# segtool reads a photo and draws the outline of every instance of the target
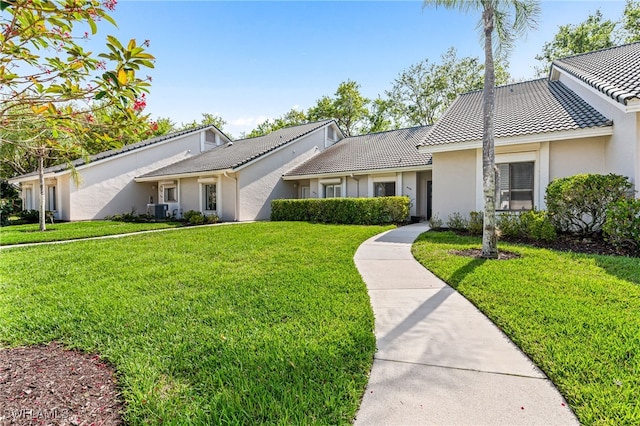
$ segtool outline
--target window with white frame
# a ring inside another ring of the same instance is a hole
[[[51,211],[55,211],[57,210],[56,199],[56,187],[55,185],[51,185],[47,187],[47,210]]]
[[[301,187],[301,197],[302,199],[306,199],[310,198],[310,187],[308,186],[305,186]]]
[[[328,127],[327,130],[327,138],[332,141],[335,140],[335,132],[333,128],[334,127]]]
[[[517,163],[506,163],[497,165],[499,172],[498,178],[496,182],[497,196],[497,204],[496,208],[499,210],[532,210],[534,203],[534,162],[519,162]]]
[[[173,202],[177,202],[177,188],[175,184],[171,184],[173,185],[164,185],[163,188],[163,201],[166,203]]]
[[[338,198],[342,197],[342,189],[341,184],[325,184],[324,187],[324,198]]]
[[[375,182],[374,185],[374,197],[395,196],[396,194],[396,182]]]
[[[209,183],[211,184],[206,184],[202,185],[203,191],[203,206],[204,210],[209,211],[217,211],[217,184],[213,183]]]
[[[26,186],[24,190],[24,204],[23,206],[24,210],[32,210],[34,209],[33,196],[33,187],[31,186]]]

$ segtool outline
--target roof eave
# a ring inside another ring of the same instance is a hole
[[[613,126],[604,126],[602,127],[596,127],[544,133],[501,138],[495,138],[495,146],[505,146],[544,142],[562,140],[578,139],[583,138],[603,136],[608,136],[613,134]],[[418,151],[422,153],[430,153],[455,151],[482,148],[482,140],[470,140],[472,141],[456,142],[434,145],[423,145],[418,147]]]
[[[640,98],[633,98],[628,100],[627,101],[627,102],[625,110],[627,112],[640,112]]]
[[[10,184],[17,184],[37,180],[40,178],[36,173],[35,175],[23,175],[12,178],[7,179]],[[44,179],[49,179],[54,178],[63,174],[69,173],[69,169],[61,172],[52,172],[44,174]]]
[[[352,176],[360,176],[365,175],[389,173],[406,172],[432,170],[432,164],[428,165],[401,167],[374,169],[357,170],[326,173],[318,173],[302,175],[283,175],[283,180],[287,181],[304,180],[308,179],[325,178]]]
[[[193,172],[178,174],[170,174],[151,176],[147,176],[135,177],[134,180],[136,182],[154,182],[162,180],[170,180],[187,178],[200,177],[224,174],[225,172],[230,173],[234,171],[230,169],[219,169],[217,170],[210,170],[197,172]]]
[[[565,75],[568,78],[579,84],[606,101],[624,112],[635,112],[638,110],[629,107],[630,103],[634,103],[639,98],[628,98],[623,96],[615,97],[615,98],[609,94],[604,92],[583,79],[578,77],[571,71],[563,67],[562,64],[555,64],[555,61],[550,74],[550,79],[559,80],[561,74]]]

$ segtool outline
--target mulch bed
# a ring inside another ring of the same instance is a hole
[[[121,415],[122,405],[116,387],[116,383],[112,368],[97,356],[74,350],[67,350],[57,343],[52,343],[47,346],[14,348],[0,350],[0,425],[71,425],[75,426],[122,425]]]
[[[560,235],[553,241],[543,241],[524,238],[501,238],[498,242],[498,248],[500,253],[500,242],[518,243],[540,248],[544,248],[561,251],[588,254],[606,255],[636,257],[640,257],[640,252],[629,248],[617,248],[609,244],[601,238],[585,238],[568,234],[566,235]],[[459,255],[475,257],[479,257],[475,251],[469,251],[468,253]],[[457,235],[470,236],[469,232],[454,230]],[[435,232],[444,232],[450,230],[444,228],[439,230],[431,230]]]
[[[482,258],[482,249],[466,249],[464,250],[452,250],[449,252],[455,255],[469,257],[478,258]],[[501,250],[498,251],[498,256],[497,260],[507,260],[521,257],[520,255],[515,253],[510,252]]]

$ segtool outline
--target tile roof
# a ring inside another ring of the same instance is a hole
[[[565,71],[586,83],[620,103],[627,104],[630,99],[640,99],[640,42],[624,45],[587,53],[560,59],[553,62],[553,66]]]
[[[495,93],[495,138],[502,138],[597,127],[612,126],[611,122],[563,84],[558,81],[550,81],[545,78],[531,81],[497,87]],[[483,126],[483,91],[479,90],[461,95],[457,99],[433,127],[420,145],[427,146],[482,140]]]
[[[334,173],[341,173],[372,170],[391,169],[420,166],[431,164],[431,155],[418,152],[416,146],[425,136],[429,130],[429,126],[424,126],[383,132],[346,138],[335,144],[319,154],[285,174],[285,176],[299,176]]]
[[[239,140],[220,146],[151,172],[139,177],[145,178],[211,171],[232,169],[237,168],[284,145],[323,127],[333,120],[326,120],[280,129],[264,136]]]
[[[77,159],[71,162],[74,167],[78,167],[89,163],[126,153],[170,139],[189,134],[198,132],[202,130],[216,127],[211,125],[205,125],[167,134],[154,138],[145,140],[124,146],[123,148],[109,150],[90,156],[86,162],[84,158]],[[69,165],[65,163],[56,165],[44,169],[44,174],[61,172],[69,169]],[[12,179],[38,175],[37,171],[36,171],[12,178]]]

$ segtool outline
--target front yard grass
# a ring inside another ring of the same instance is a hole
[[[45,232],[39,232],[39,224],[31,224],[15,225],[0,227],[0,246],[30,243],[47,242],[59,241],[113,235],[150,230],[172,228],[184,225],[179,222],[132,223],[105,220],[100,221],[74,222],[47,224]]]
[[[520,254],[520,258],[508,260],[485,260],[455,255],[450,251],[481,247],[480,238],[461,237],[449,232],[438,233],[428,232],[419,237],[413,247],[413,254],[423,265],[451,285],[471,301],[507,334],[553,381],[567,400],[582,424],[640,425],[640,307],[640,258],[635,258],[575,254],[502,243],[498,248]]]
[[[76,242],[72,244],[9,248],[0,252],[0,346],[44,344],[55,340],[69,347],[99,353],[116,367],[121,392],[126,403],[125,421],[129,424],[310,424],[346,424],[353,419],[366,383],[374,352],[373,317],[366,288],[353,263],[354,252],[364,240],[391,227],[314,225],[303,223],[269,222],[216,227],[193,228],[164,233],[142,234],[124,238]]]

